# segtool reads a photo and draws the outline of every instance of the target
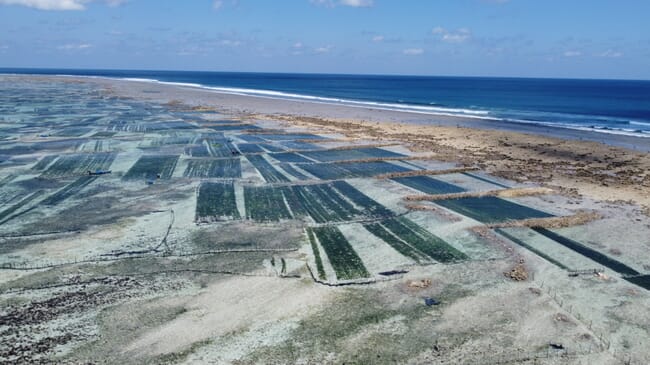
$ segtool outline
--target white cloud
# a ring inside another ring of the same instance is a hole
[[[578,51],[565,51],[563,54],[564,57],[578,57],[582,55],[582,52]]]
[[[116,7],[121,5],[125,3],[130,0],[105,0],[106,4],[111,7]]]
[[[373,42],[383,42],[385,38],[385,37],[381,35],[376,35],[378,36],[374,36],[372,39]]]
[[[425,52],[424,51],[422,48],[408,48],[410,49],[405,49],[403,50],[403,54],[412,56],[421,55]]]
[[[432,29],[432,34],[438,37],[443,41],[449,43],[463,43],[471,38],[471,31],[467,28],[460,28],[455,31],[451,31],[439,26]]]
[[[445,34],[446,32],[447,31],[443,28],[439,26],[437,27],[436,27],[432,30],[432,34],[436,35]]]
[[[214,0],[213,3],[213,9],[215,10],[219,10],[223,5],[223,1],[221,0]]]
[[[294,43],[292,47],[296,49],[299,49],[303,47],[303,46],[302,42],[298,42]]]
[[[311,3],[316,5],[328,7],[334,7],[338,5],[353,7],[372,7],[374,4],[374,0],[337,0],[310,0]]]
[[[237,40],[224,39],[220,41],[219,40],[219,44],[223,46],[236,47],[241,45],[242,43],[241,41]]]
[[[57,49],[62,50],[81,50],[91,48],[92,46],[91,44],[83,43],[81,44],[68,44],[62,45],[57,47]]]
[[[314,52],[321,54],[329,53],[332,50],[333,46],[329,45],[327,46],[319,47],[315,49],[314,48]]]
[[[372,0],[340,0],[340,4],[342,5],[354,7],[370,7],[374,5],[374,1]]]
[[[624,55],[622,52],[611,50],[611,49],[597,55],[598,57],[611,58],[619,58],[624,56]]]
[[[15,5],[24,6],[41,10],[85,10],[87,4],[95,0],[0,0],[0,5]],[[113,7],[121,5],[129,0],[102,0],[106,5]]]

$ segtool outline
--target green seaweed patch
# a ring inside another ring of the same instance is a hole
[[[312,232],[323,248],[336,274],[337,280],[350,280],[366,278],[370,276],[361,259],[347,240],[337,227],[327,227],[322,227],[308,228],[308,232]]]

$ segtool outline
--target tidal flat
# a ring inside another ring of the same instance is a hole
[[[395,124],[396,114],[376,111],[367,119],[350,108],[309,104],[221,94],[179,86],[88,78],[1,75],[0,96],[0,363],[221,364],[392,364],[397,363],[480,364],[644,364],[650,362],[650,253],[649,178],[647,153],[586,142],[446,125]],[[269,104],[286,106],[274,112]]]

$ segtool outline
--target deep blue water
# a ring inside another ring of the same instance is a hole
[[[427,114],[458,115],[475,118],[498,119],[527,123],[548,124],[567,128],[595,130],[606,133],[632,134],[650,136],[650,81],[616,80],[536,79],[516,78],[458,77],[301,74],[164,71],[25,69],[0,69],[0,73],[56,74],[144,79],[176,83],[188,83],[221,91],[281,98],[298,99],[411,111]]]

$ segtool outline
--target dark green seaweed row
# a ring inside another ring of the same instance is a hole
[[[189,135],[183,135],[179,136],[167,136],[162,138],[158,138],[152,141],[152,146],[159,146],[182,145],[187,145],[195,142],[197,136]]]
[[[377,161],[373,162],[336,163],[301,164],[301,168],[313,175],[321,179],[327,180],[331,180],[349,178],[370,177],[382,174],[410,171],[407,168],[383,161]]]
[[[3,223],[13,217],[11,215],[25,205],[30,203],[33,200],[37,198],[43,194],[43,190],[40,190],[26,196],[15,204],[0,212],[0,223]]]
[[[484,197],[471,197],[456,199],[440,200],[436,201],[436,204],[486,224],[503,222],[511,220],[516,220],[534,218],[545,218],[552,217],[553,215],[522,205],[496,197],[490,196]]]
[[[354,204],[362,208],[365,215],[376,217],[384,217],[391,216],[394,214],[382,205],[361,192],[345,181],[336,181],[331,184],[343,195],[354,202]]]
[[[57,131],[57,132],[53,134],[60,137],[78,137],[86,134],[92,131],[94,129],[90,127],[67,127]]]
[[[508,239],[513,242],[521,246],[534,253],[555,265],[562,269],[569,270],[569,268],[560,262],[554,259],[542,251],[535,248],[514,236],[510,234],[503,229],[497,228],[495,231]]]
[[[624,275],[629,275],[631,276],[640,275],[640,273],[628,266],[618,261],[603,254],[584,245],[545,228],[535,227],[533,230],[542,235],[596,262],[609,268],[614,271]]]
[[[198,190],[196,211],[195,220],[198,222],[209,222],[228,219],[241,219],[236,204],[236,200],[233,183],[209,182],[205,182],[200,185]]]
[[[219,159],[213,160],[209,159],[203,160],[189,160],[183,176],[193,178],[237,178],[241,177],[241,164],[239,158],[234,158],[230,159]]]
[[[258,134],[258,136],[268,141],[287,141],[303,139],[326,139],[326,138],[318,135],[302,133],[290,133],[286,134]]]
[[[371,147],[367,148],[348,149],[340,150],[310,151],[301,153],[305,156],[321,162],[329,162],[347,160],[356,160],[374,158],[387,158],[404,157],[405,155],[389,151],[380,148]]]
[[[208,147],[208,151],[211,156],[216,157],[229,157],[233,156],[237,154],[237,150],[227,139],[215,138],[209,138],[204,141]]]
[[[256,153],[262,153],[266,152],[265,150],[261,148],[258,144],[252,143],[240,143],[242,144],[237,144],[237,147],[239,151],[243,154]]]
[[[280,146],[276,146],[276,145],[269,143],[260,143],[259,146],[263,148],[267,151],[272,153],[283,152],[285,149]]]
[[[629,277],[624,277],[624,279],[631,283],[632,283],[641,287],[645,289],[650,290],[650,275],[641,275],[637,276]]]
[[[289,219],[293,218],[284,201],[283,192],[284,188],[260,187],[244,187],[244,194],[246,210],[246,215],[247,219],[264,222],[273,221],[278,221],[282,219]]]
[[[80,175],[88,174],[88,171],[105,170],[109,169],[116,155],[113,153],[97,153],[95,154],[87,154],[65,155],[61,156],[53,163],[52,163],[42,175],[44,177],[58,177]]]
[[[324,250],[336,274],[338,280],[349,280],[365,278],[370,276],[362,261],[350,244],[340,231],[335,227],[319,227],[317,228],[308,228],[308,232],[311,231],[317,238]]]
[[[123,179],[128,180],[145,179],[149,180],[158,178],[163,179],[170,179],[176,166],[179,156],[177,155],[146,155],[140,157],[124,176]]]
[[[269,154],[269,156],[280,162],[287,163],[313,163],[313,161],[308,159],[301,155],[297,153],[291,152],[284,152],[280,153],[275,153]]]
[[[260,127],[255,125],[239,123],[235,125],[224,125],[210,126],[209,128],[216,131],[236,131],[251,130],[255,130],[260,129]]]
[[[82,176],[71,183],[67,185],[55,193],[51,195],[47,198],[43,200],[42,204],[47,205],[56,205],[61,202],[67,199],[77,193],[83,189],[92,182],[96,180],[97,176]]]
[[[401,254],[412,259],[417,262],[422,262],[422,259],[426,257],[424,254],[410,246],[386,229],[385,227],[378,223],[372,223],[364,225],[364,226],[368,231],[388,244]]]
[[[414,176],[410,177],[393,178],[392,180],[424,193],[433,195],[465,192],[465,189],[455,185],[436,179],[426,176]]]
[[[271,183],[278,182],[287,182],[290,180],[277,170],[265,159],[260,155],[248,155],[247,158],[260,173],[266,181]]]
[[[310,243],[314,256],[318,274],[319,280],[326,280],[326,275],[320,253],[320,249],[319,249],[315,239],[314,234],[312,230],[307,230],[308,236]]]
[[[288,163],[282,163],[278,166],[283,170],[297,179],[302,180],[308,180],[311,178],[297,170],[295,167]]]
[[[200,144],[201,145],[196,145],[186,146],[184,149],[184,154],[188,156],[195,157],[209,157],[211,156],[210,151],[206,145]]]
[[[369,231],[385,241],[399,252],[419,262],[423,254],[436,261],[445,263],[468,259],[468,257],[463,253],[439,238],[408,219],[403,217],[393,218],[379,223],[364,225]],[[393,237],[388,234],[390,232]]]
[[[384,217],[391,216],[392,212],[366,196],[347,183],[343,181],[327,184],[279,187],[244,187],[248,218],[260,221],[276,221],[282,219],[299,218],[309,215],[315,222],[322,223],[348,221],[361,218],[374,217]]]
[[[37,162],[32,168],[32,170],[38,171],[42,171],[51,163],[59,157],[58,155],[46,155]]]
[[[545,212],[493,196],[487,196],[485,197],[470,197],[454,199],[436,200],[436,204],[486,224],[505,222],[503,221],[535,218],[545,218],[554,216]],[[433,178],[426,176],[409,177],[397,178],[391,179],[397,182],[427,194],[445,194],[466,192],[464,188]]]

